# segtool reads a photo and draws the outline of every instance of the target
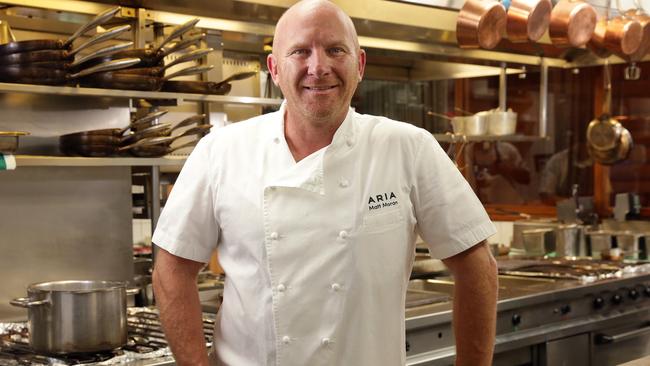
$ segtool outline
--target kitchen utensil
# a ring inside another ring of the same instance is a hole
[[[22,136],[29,135],[29,132],[17,131],[0,131],[0,153],[11,154],[15,153],[17,151],[19,144],[19,137]]]
[[[555,230],[556,251],[556,256],[561,257],[572,257],[580,255],[580,237],[581,231],[580,226],[573,224],[564,224],[558,226]]]
[[[459,13],[457,18],[456,33],[458,43],[461,48],[479,48],[492,49],[499,43],[506,31],[506,19],[507,17],[505,9],[499,2],[492,0],[467,0],[464,4]]]
[[[80,353],[110,351],[127,343],[127,332],[126,301],[127,291],[125,282],[101,281],[87,281],[71,280],[36,283],[29,285],[27,289],[28,296],[11,300],[12,305],[28,309],[28,322],[30,346],[38,352],[49,354],[57,354]]]
[[[512,0],[507,12],[507,22],[506,27],[508,40],[514,43],[519,43],[531,41],[536,42],[541,38],[548,28],[550,20],[550,16],[553,6],[550,0]]]
[[[139,146],[133,147],[129,149],[129,153],[137,157],[160,157],[171,153],[180,149],[189,147],[194,146],[198,143],[198,140],[193,140],[181,145],[173,147],[169,145],[161,145]]]
[[[523,230],[522,233],[524,247],[527,255],[536,256],[542,256],[555,251],[555,244],[553,236],[553,229],[531,229],[529,230]]]
[[[470,116],[463,117],[463,127],[465,135],[470,136],[478,136],[487,134],[488,124],[488,120],[491,113],[487,111],[483,111]]]
[[[163,77],[166,69],[182,63],[196,60],[201,58],[214,51],[211,47],[206,49],[199,49],[192,51],[177,58],[161,67],[133,68],[129,68],[118,71],[118,73],[123,74],[135,74],[139,75],[150,76]]]
[[[161,89],[162,85],[169,79],[180,76],[198,74],[208,71],[214,67],[211,65],[209,66],[199,66],[189,67],[175,72],[164,77],[159,77],[130,74],[122,74],[111,72],[98,73],[91,75],[86,78],[81,79],[81,84],[85,86],[115,89],[140,90],[156,91]]]
[[[508,109],[507,111],[495,110],[489,114],[489,118],[487,124],[487,134],[492,135],[510,135],[515,134],[516,130],[517,117],[517,113],[513,112],[512,109]]]
[[[115,59],[136,57],[141,59],[141,63],[135,66],[139,68],[156,67],[162,66],[163,58],[172,52],[180,50],[176,48],[165,48],[164,46],[171,41],[189,31],[200,19],[193,19],[177,27],[157,46],[147,49],[144,48],[121,51],[101,58],[90,61],[90,65]],[[192,43],[184,43],[187,48]],[[85,67],[89,65],[84,65],[81,67]]]
[[[0,45],[9,43],[15,41],[15,38],[7,21],[1,20],[0,21]]]
[[[137,147],[160,146],[169,146],[176,140],[180,138],[185,136],[196,135],[202,135],[206,133],[211,129],[212,125],[200,125],[191,128],[176,136],[150,137],[143,138],[129,145],[125,146],[119,148],[119,151],[128,151],[132,149]]]
[[[163,110],[159,111],[155,111],[148,114],[140,118],[135,119],[131,122],[129,126],[131,130],[135,132],[148,127],[157,122],[158,119],[167,114],[168,110]]]
[[[641,40],[640,45],[636,52],[634,52],[626,56],[625,58],[630,61],[639,61],[643,59],[646,54],[650,51],[650,16],[647,15],[641,6],[640,2],[637,0],[635,0],[636,9],[631,9],[623,13],[628,17],[635,19],[640,23],[643,29],[642,39]]]
[[[66,40],[53,40],[47,39],[33,40],[29,40],[12,42],[0,45],[0,55],[7,55],[17,53],[22,53],[41,50],[66,50],[70,48],[75,40],[92,28],[105,22],[114,16],[122,8],[118,7],[114,7],[106,10],[98,15],[80,28],[71,36]]]
[[[576,0],[560,0],[552,10],[549,25],[549,34],[552,42],[555,46],[562,47],[583,47],[590,39],[594,31],[597,20],[597,13],[591,5],[585,2]]]
[[[606,47],[605,40],[607,30],[608,18],[604,18],[598,20],[594,29],[594,32],[591,38],[587,44],[588,48],[596,55],[601,58],[605,58],[609,57],[613,53]]]
[[[220,82],[200,81],[176,80],[169,80],[164,83],[161,90],[168,92],[200,94],[215,95],[225,95],[229,93],[232,87],[232,84]]]
[[[643,35],[643,28],[639,22],[633,19],[621,16],[617,16],[607,22],[607,29],[605,35],[605,47],[615,54],[627,56],[636,52],[640,46]]]

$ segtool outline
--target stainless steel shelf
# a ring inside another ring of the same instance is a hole
[[[213,102],[227,104],[270,105],[280,105],[283,100],[274,98],[262,98],[239,96],[207,95],[199,94],[143,91],[92,88],[57,86],[52,86],[25,84],[5,83],[0,83],[0,92],[9,93],[24,93],[41,94],[75,96],[89,96],[119,98],[160,99],[176,100],[178,103],[185,102]]]
[[[157,158],[116,157],[97,158],[79,157],[49,156],[21,155],[16,155],[16,169],[25,166],[86,166],[90,167],[95,166],[99,167],[104,166],[174,166],[181,167],[186,160],[186,156],[168,156]]]
[[[513,135],[490,135],[470,136],[447,133],[448,134],[434,134],[435,139],[440,142],[449,142],[451,143],[464,142],[497,141],[520,142],[528,142],[541,141],[547,139],[547,137],[536,136],[520,135],[517,134]]]

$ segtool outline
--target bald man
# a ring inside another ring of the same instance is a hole
[[[357,114],[350,107],[351,98],[363,75],[366,60],[351,19],[335,5],[326,1],[301,1],[286,11],[277,24],[272,53],[267,60],[268,70],[286,98],[279,111],[228,126],[203,138],[186,162],[158,222],[152,241],[161,248],[155,264],[154,287],[163,326],[178,365],[314,365],[392,366],[405,364],[405,297],[414,256],[414,243],[418,233],[428,244],[432,256],[442,258],[455,276],[454,315],[458,365],[490,365],[495,331],[496,265],[484,241],[496,231],[472,190],[430,134],[414,126],[380,117]],[[209,355],[205,348],[196,275],[216,247],[226,277],[222,304],[215,323],[213,347]]]

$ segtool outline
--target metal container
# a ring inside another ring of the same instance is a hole
[[[522,231],[524,248],[527,255],[534,256],[542,256],[555,251],[555,242],[553,229],[532,229]]]
[[[101,281],[56,281],[33,284],[27,287],[28,297],[11,300],[11,305],[27,308],[30,345],[35,351],[50,354],[85,353],[107,351],[123,346],[127,343],[127,326],[126,305],[127,291],[125,282]]]
[[[12,154],[17,151],[18,147],[19,136],[22,136],[30,134],[28,132],[16,131],[0,131],[0,153]]]
[[[473,115],[464,117],[464,129],[465,135],[470,136],[475,136],[484,135],[487,133],[488,125],[488,119],[491,112],[480,112]]]
[[[560,225],[555,229],[556,243],[556,255],[559,257],[572,257],[580,255],[580,247],[581,227],[575,224],[567,224],[565,225]]]
[[[498,110],[492,111],[489,115],[487,131],[488,135],[511,135],[516,133],[517,114],[510,109],[507,111],[502,111]]]
[[[614,247],[613,242],[613,233],[609,231],[604,231],[601,230],[597,231],[591,231],[586,233],[587,237],[587,254],[595,259],[601,259],[601,254],[607,252]]]

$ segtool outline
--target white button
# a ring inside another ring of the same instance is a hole
[[[344,188],[349,186],[349,181],[347,179],[343,178],[341,178],[339,182],[340,187]]]
[[[340,239],[347,239],[349,236],[348,232],[344,230],[342,231],[340,231],[339,236]]]
[[[347,146],[351,147],[353,144],[353,140],[350,138],[346,140],[346,142]]]
[[[277,137],[276,136],[273,140],[274,143],[278,144],[280,143],[280,139]]]
[[[328,346],[331,342],[332,341],[328,338],[326,337],[321,339],[321,344],[324,346]]]
[[[339,291],[341,289],[341,285],[337,283],[333,283],[331,286],[331,289],[334,291]]]
[[[279,284],[277,287],[278,292],[284,292],[286,290],[286,286],[283,284]]]
[[[271,233],[270,234],[270,239],[273,240],[277,240],[279,236],[277,232],[273,232]]]
[[[285,344],[289,344],[291,340],[290,337],[285,335],[284,337],[283,335],[282,342]]]

